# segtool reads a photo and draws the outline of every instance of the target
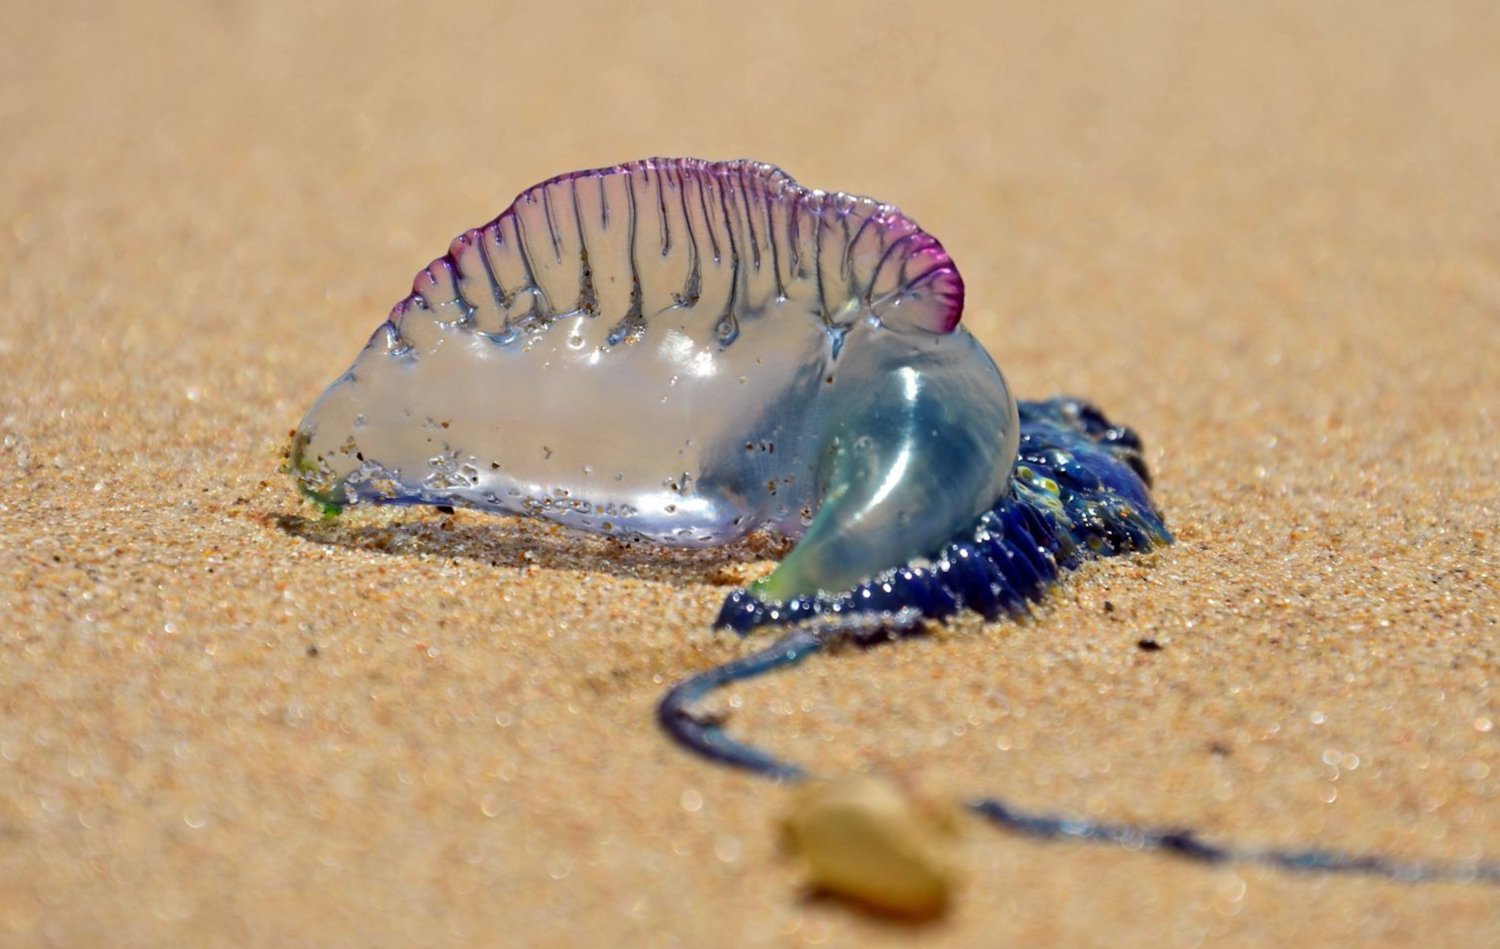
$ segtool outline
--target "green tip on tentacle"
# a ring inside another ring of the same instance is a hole
[[[791,598],[796,593],[790,592],[794,585],[778,570],[769,575],[758,579],[748,585],[748,592],[752,595],[761,600],[769,602],[781,602]]]
[[[341,514],[344,506],[335,503],[324,501],[310,493],[304,492],[304,496],[317,506],[324,520],[333,520]]]

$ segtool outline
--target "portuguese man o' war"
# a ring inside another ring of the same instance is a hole
[[[729,737],[719,722],[694,714],[695,702],[725,684],[800,662],[835,641],[905,633],[967,609],[991,619],[1025,613],[1065,571],[1095,557],[1148,550],[1172,540],[1150,493],[1138,436],[1078,399],[1016,403],[994,359],[961,324],[964,283],[943,245],[894,207],[863,197],[805,189],[776,167],[758,162],[651,159],[556,177],[526,190],[492,222],[459,235],[414,281],[347,370],[321,395],[294,432],[289,464],[304,495],[331,513],[359,504],[426,504],[543,517],[576,529],[694,547],[724,545],[762,530],[797,541],[771,574],[728,597],[715,625],[745,633],[762,626],[791,627],[774,645],[677,685],[662,701],[658,720],[676,741],[712,759],[784,780],[804,771]],[[1404,866],[1378,857],[1217,847],[1187,832],[1115,826],[1022,812],[995,798],[969,807],[1002,827],[1037,836],[1116,841],[1210,861],[1255,860],[1298,869],[1352,870],[1403,879],[1500,878],[1500,867]]]
[[[545,517],[584,530],[639,535],[661,543],[700,546],[733,542],[760,528],[802,539],[756,593],[775,602],[849,588],[887,568],[932,552],[991,505],[1008,478],[1018,436],[1017,408],[994,361],[958,322],[963,285],[942,246],[894,208],[863,198],[805,190],[769,164],[655,160],[558,177],[526,191],[496,221],[458,236],[446,254],[425,268],[346,374],[325,392],[298,430],[293,460],[305,492],[328,506],[370,501],[461,505]]]

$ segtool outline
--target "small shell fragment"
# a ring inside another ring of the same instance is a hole
[[[782,824],[786,848],[804,864],[807,880],[814,890],[850,899],[886,914],[927,919],[942,913],[949,904],[959,876],[956,853],[958,819],[950,806],[919,798],[885,779],[864,776],[811,783],[798,788]]]

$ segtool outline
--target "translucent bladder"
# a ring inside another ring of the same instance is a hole
[[[756,591],[775,600],[837,589],[934,550],[993,504],[1009,480],[1019,433],[1015,403],[993,359],[958,323],[964,298],[961,279],[943,247],[897,210],[867,198],[805,190],[772,165],[657,158],[558,177],[525,191],[497,220],[457,237],[446,254],[424,269],[348,370],[323,393],[296,431],[291,462],[304,492],[329,508],[369,502],[457,505],[544,517],[581,530],[633,534],[662,543],[695,546],[727,543],[762,528],[802,540]]]

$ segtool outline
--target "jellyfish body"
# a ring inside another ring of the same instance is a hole
[[[963,282],[941,245],[893,207],[865,198],[806,190],[769,164],[655,159],[558,177],[524,192],[497,220],[457,237],[447,254],[426,267],[347,372],[324,392],[295,433],[291,464],[305,493],[331,509],[366,502],[456,505],[546,517],[577,529],[642,536],[661,543],[696,546],[728,543],[763,529],[801,540],[754,594],[771,603],[835,594],[887,569],[930,555],[994,504],[1008,486],[1020,433],[1016,404],[993,358],[959,323]]]
[[[1147,549],[1172,540],[1149,494],[1139,438],[1078,399],[1016,403],[989,353],[960,326],[964,284],[942,246],[896,209],[865,198],[807,190],[769,164],[655,159],[557,177],[527,190],[492,223],[461,235],[416,280],[350,367],[321,395],[294,433],[289,463],[304,494],[331,511],[359,503],[456,505],[549,518],[572,527],[688,546],[722,545],[763,528],[801,539],[769,577],[728,597],[716,623],[743,632],[771,624],[792,627],[769,645],[671,687],[658,706],[658,722],[680,745],[725,764],[791,781],[804,769],[732,737],[718,717],[695,714],[695,705],[715,689],[803,662],[838,640],[920,630],[921,623],[969,609],[990,618],[1023,612],[1066,570],[1093,558]],[[1211,843],[1189,830],[1126,825],[1024,810],[992,796],[967,801],[970,811],[1007,830],[1033,837],[1110,842],[1211,863],[1246,860],[1289,870],[1369,874],[1407,882],[1450,880],[1500,882],[1497,863],[1405,862],[1378,854]]]

